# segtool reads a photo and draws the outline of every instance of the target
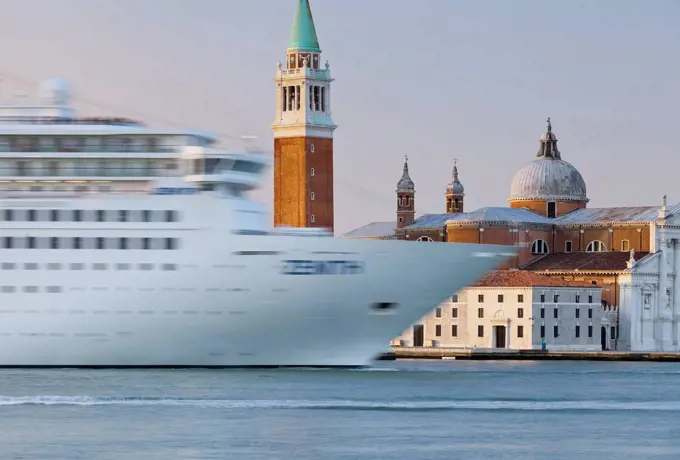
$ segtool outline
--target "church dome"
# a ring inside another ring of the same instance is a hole
[[[585,181],[577,169],[572,165],[564,160],[552,158],[539,158],[520,169],[513,178],[511,187],[510,200],[535,200],[558,201],[587,201]]]
[[[452,175],[452,180],[447,186],[447,193],[457,195],[464,195],[464,187],[459,179],[458,171],[456,161],[454,164]]]
[[[557,139],[553,131],[548,118],[548,130],[541,138],[540,142],[541,146],[536,158],[517,172],[512,181],[509,201],[535,200],[556,201],[570,201],[585,202],[589,201],[586,194],[586,184],[580,172],[571,164],[561,159],[561,155],[557,147]]]
[[[403,173],[401,178],[397,184],[397,192],[414,192],[415,188],[414,183],[410,177],[409,173],[408,164],[408,158],[406,155],[403,169]]]

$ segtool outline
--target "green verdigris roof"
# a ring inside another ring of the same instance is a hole
[[[300,0],[298,8],[291,33],[289,45],[289,49],[296,49],[320,52],[319,44],[311,10],[308,0]]]

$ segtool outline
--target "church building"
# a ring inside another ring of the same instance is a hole
[[[519,255],[502,268],[527,270],[569,281],[587,282],[602,289],[602,322],[608,336],[601,341],[618,350],[649,351],[680,351],[680,297],[675,294],[680,288],[680,282],[676,276],[676,267],[680,262],[680,205],[667,206],[665,196],[661,206],[590,208],[584,178],[574,166],[562,158],[557,138],[549,118],[546,130],[541,137],[535,158],[517,172],[512,179],[507,207],[488,207],[466,212],[464,203],[465,193],[459,175],[458,167],[454,163],[451,181],[445,188],[444,213],[416,216],[415,181],[410,177],[407,157],[397,188],[396,220],[391,222],[374,222],[346,234],[345,238],[394,239],[419,242],[445,242],[511,245],[519,248]]]

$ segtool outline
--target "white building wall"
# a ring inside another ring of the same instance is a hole
[[[516,350],[541,349],[544,341],[548,350],[602,350],[600,337],[602,320],[601,293],[600,289],[576,288],[559,288],[555,289],[522,287],[471,287],[463,290],[416,323],[414,327],[423,326],[423,346],[468,349],[512,349]],[[393,340],[392,345],[416,346],[413,326]],[[504,329],[504,333],[496,331],[499,327]],[[558,294],[558,303],[553,301]]]

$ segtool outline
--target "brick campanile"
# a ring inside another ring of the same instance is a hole
[[[300,0],[292,29],[285,65],[279,62],[275,81],[277,90],[276,119],[272,126],[274,138],[274,227],[318,227],[334,230],[333,176],[333,135],[336,128],[331,116],[331,72],[328,62],[321,66],[321,52],[310,7],[309,0]]]

